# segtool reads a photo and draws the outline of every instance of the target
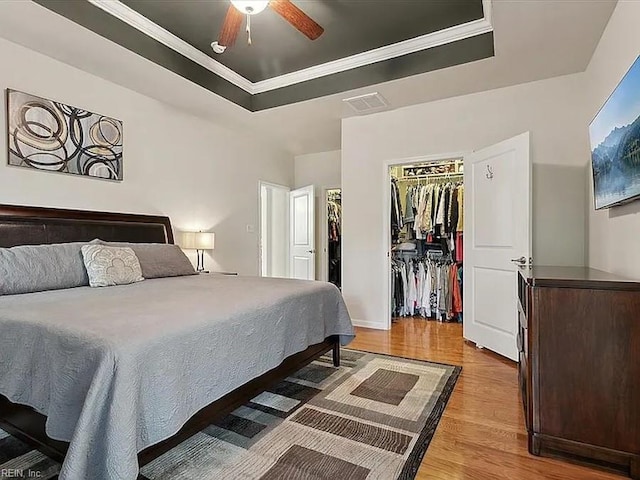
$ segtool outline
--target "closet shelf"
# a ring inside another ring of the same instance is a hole
[[[403,176],[395,178],[399,181],[404,181],[419,180],[441,178],[445,178],[460,179],[463,177],[463,173],[440,173],[438,174],[415,175],[409,176]]]

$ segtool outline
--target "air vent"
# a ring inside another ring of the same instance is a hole
[[[389,107],[389,103],[382,95],[376,92],[369,94],[343,99],[343,102],[347,103],[357,114],[365,114],[383,110]]]

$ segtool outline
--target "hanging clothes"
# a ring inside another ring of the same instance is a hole
[[[444,220],[445,208],[446,186],[440,189],[438,203],[435,224],[436,227],[442,226]]]
[[[406,312],[408,316],[412,316],[416,313],[417,293],[417,280],[413,262],[409,262],[407,270],[407,293],[406,308]]]
[[[339,203],[335,200],[330,200],[327,202],[328,210],[329,236],[329,240],[334,241],[338,241],[340,237],[341,233],[341,207]]]
[[[420,262],[420,268],[424,274],[424,279],[422,285],[420,308],[420,315],[424,317],[431,317],[432,313],[431,306],[431,300],[432,278],[431,273],[427,267],[425,266],[424,262]]]
[[[391,305],[393,317],[418,316],[445,321],[462,320],[462,279],[464,204],[464,188],[461,180],[454,181],[437,173],[432,179],[428,177],[417,180],[413,178],[391,179],[391,229],[392,241],[396,246],[392,260],[391,278],[392,298]],[[401,252],[396,245],[401,243],[416,245],[409,256],[408,251]],[[440,258],[432,256],[434,249],[440,252]]]
[[[452,309],[451,316],[463,313],[462,312],[462,292],[460,283],[461,279],[458,268],[457,264],[453,264],[450,270],[450,283],[452,287]]]
[[[392,263],[391,277],[392,293],[392,317],[419,316],[445,321],[457,320],[458,315],[462,313],[462,303],[461,272],[456,263],[447,258],[436,260],[425,258],[393,258]],[[401,253],[395,253],[401,257]]]
[[[462,232],[464,228],[463,226],[464,224],[464,207],[463,209],[464,201],[464,187],[461,183],[458,187],[458,197],[459,213],[457,223],[456,232]]]
[[[464,243],[463,238],[463,232],[457,232],[456,235],[456,239],[455,256],[456,262],[461,263],[463,263],[463,247]]]
[[[454,184],[451,191],[449,206],[449,213],[446,224],[446,233],[451,234],[456,232],[457,222],[459,214],[458,193],[458,187]]]
[[[437,237],[448,237],[456,233],[463,206],[460,200],[460,183],[447,183],[445,184],[429,184],[420,186],[411,186],[407,188],[404,211],[404,224],[413,224],[407,229],[407,233],[411,232],[411,236],[415,235],[415,239],[428,239],[429,235]],[[452,244],[451,251],[456,247]]]
[[[441,228],[441,236],[445,236],[449,233],[448,224],[450,219],[451,201],[452,185],[448,183],[445,187],[444,202],[444,216]]]
[[[428,230],[429,220],[426,212],[427,198],[429,194],[430,186],[421,186],[417,187],[415,196],[417,197],[417,215],[414,223],[415,239],[425,239],[424,232]]]
[[[409,224],[414,222],[415,217],[413,205],[413,197],[415,189],[411,187],[407,189],[405,197],[405,205],[404,220],[404,224]]]
[[[329,199],[327,203],[328,212],[328,281],[341,289],[341,213],[340,194],[333,194]]]
[[[404,228],[402,213],[399,190],[396,179],[392,177],[391,188],[391,222],[392,238],[396,243],[398,239],[400,231]]]

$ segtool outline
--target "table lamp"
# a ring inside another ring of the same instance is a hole
[[[183,249],[195,249],[197,252],[197,271],[200,273],[209,273],[205,270],[204,263],[204,250],[213,250],[215,243],[215,234],[212,232],[201,232],[183,232],[181,245]]]

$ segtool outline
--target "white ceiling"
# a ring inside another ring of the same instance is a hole
[[[373,91],[379,91],[395,108],[567,74],[584,71],[616,4],[616,0],[493,0],[493,20],[496,56],[492,58],[361,89],[259,112],[251,113],[153,63],[30,1],[0,1],[0,36],[133,90],[234,129],[246,130],[248,136],[256,136],[280,146],[295,155],[339,149],[341,140],[341,118],[352,115],[351,111],[340,99]]]

